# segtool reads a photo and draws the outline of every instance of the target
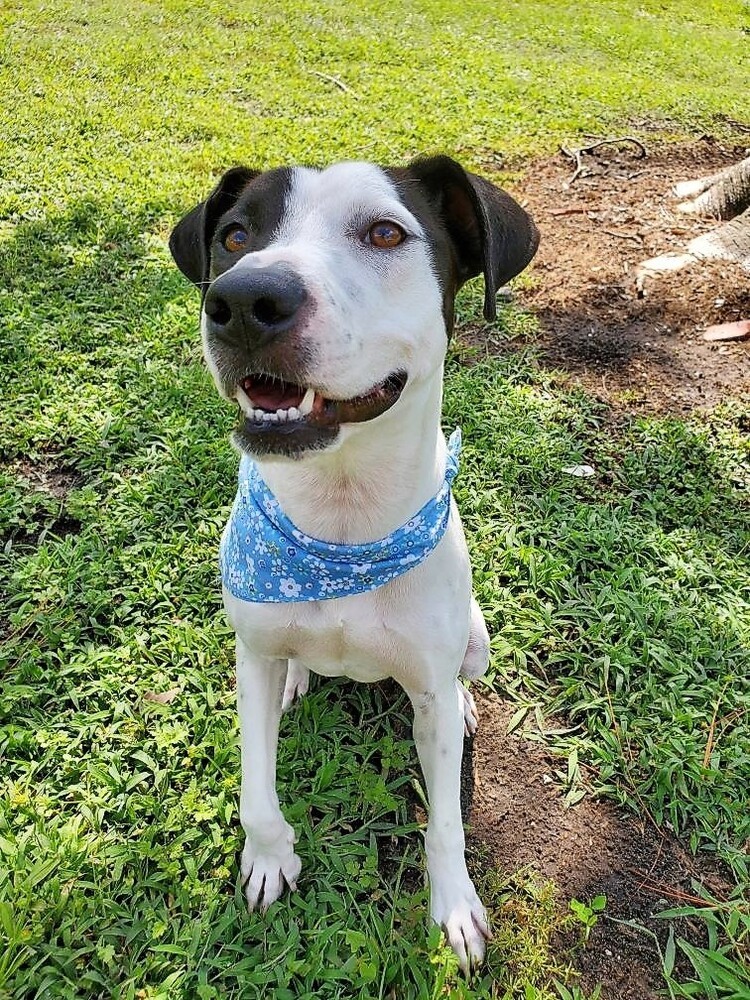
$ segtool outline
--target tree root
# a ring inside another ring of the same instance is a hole
[[[741,215],[727,222],[716,229],[702,235],[691,241],[687,248],[687,252],[700,259],[722,259],[736,262],[750,272],[750,208]]]
[[[704,260],[724,260],[735,263],[750,273],[750,211],[727,223],[715,230],[701,235],[690,242],[683,253],[672,253],[650,258],[640,263],[636,280],[637,289],[642,293],[644,277],[652,274],[677,271]]]
[[[684,213],[729,220],[745,212],[750,206],[750,156],[738,163],[707,177],[685,182],[675,185],[674,192],[678,198],[688,199],[677,206],[677,210]]]
[[[642,262],[639,267],[636,282],[638,294],[642,296],[645,276],[661,272],[678,270],[702,260],[715,259],[735,262],[750,273],[750,156],[738,163],[707,177],[676,184],[674,194],[680,198],[691,198],[677,206],[677,211],[727,220],[723,225],[692,240],[682,253],[665,254]]]

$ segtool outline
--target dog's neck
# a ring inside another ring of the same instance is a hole
[[[341,445],[330,451],[312,452],[298,461],[258,459],[259,471],[286,514],[299,529],[316,538],[337,543],[371,542],[384,537],[409,520],[439,489],[445,474],[446,448],[440,425],[442,394],[442,371],[426,382],[409,388],[395,407],[374,420],[343,428]]]

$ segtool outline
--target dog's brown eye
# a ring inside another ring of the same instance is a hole
[[[237,253],[247,248],[248,242],[248,234],[246,230],[238,225],[230,229],[225,235],[223,239],[223,246],[231,253]]]
[[[380,221],[372,225],[368,232],[369,243],[374,246],[381,249],[392,249],[402,243],[405,238],[406,234],[399,226],[394,223],[386,221]]]

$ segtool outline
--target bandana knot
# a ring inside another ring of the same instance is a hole
[[[262,478],[255,463],[247,456],[242,457],[239,474],[239,486],[230,518],[221,541],[220,560],[222,581],[229,592],[239,599],[255,603],[277,603],[325,600],[374,590],[424,561],[444,535],[450,514],[451,484],[457,472],[461,443],[461,429],[455,429],[448,442],[445,477],[439,491],[403,525],[381,540],[360,544],[329,543],[312,537],[299,530],[283,512],[278,501]]]

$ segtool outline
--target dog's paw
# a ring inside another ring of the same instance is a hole
[[[259,909],[263,912],[281,896],[286,886],[293,891],[301,870],[301,861],[292,848],[294,835],[292,831],[288,843],[281,842],[272,846],[256,846],[247,836],[241,858],[241,870],[243,889],[249,910]]]
[[[291,708],[295,701],[303,696],[307,693],[309,684],[309,670],[301,665],[295,659],[290,659],[288,663],[286,681],[282,701],[282,711],[286,711]]]
[[[459,690],[459,698],[464,720],[464,733],[467,737],[472,736],[476,733],[478,726],[478,713],[475,702],[471,693],[460,681],[457,681],[457,686]]]
[[[491,937],[487,914],[470,880],[462,891],[454,892],[449,895],[433,884],[431,892],[431,905],[430,909],[432,920],[444,930],[449,945],[457,955],[461,969],[468,975],[470,971],[481,963],[484,958],[487,940]]]

